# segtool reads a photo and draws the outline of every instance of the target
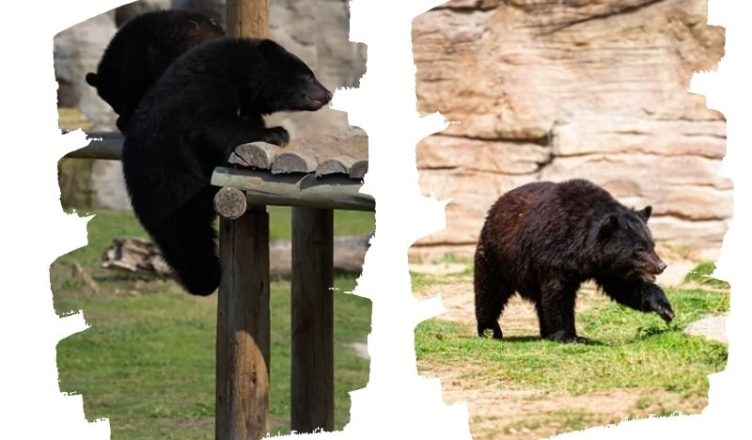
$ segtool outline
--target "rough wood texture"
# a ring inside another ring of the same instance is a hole
[[[357,160],[349,156],[341,155],[323,161],[316,170],[316,176],[323,176],[333,174],[345,174],[349,175],[349,171],[353,166]]]
[[[498,196],[518,184],[543,179],[558,181],[581,176],[605,187],[624,203],[640,206],[651,203],[656,217],[651,220],[655,237],[660,245],[696,250],[700,259],[716,257],[732,208],[730,182],[717,176],[725,150],[726,127],[722,115],[706,106],[704,97],[687,92],[694,71],[713,68],[724,53],[724,29],[707,24],[707,0],[585,0],[573,2],[522,0],[453,0],[416,18],[413,28],[419,110],[426,113],[439,111],[450,120],[460,121],[439,134],[425,139],[418,147],[417,157],[423,193],[451,201],[446,210],[447,229],[420,241],[413,254],[448,246],[472,251],[485,213]],[[689,227],[699,234],[680,236]]]
[[[264,142],[253,142],[239,145],[231,155],[228,161],[230,164],[260,169],[270,170],[276,155],[283,150],[278,146]]]
[[[214,201],[215,211],[221,216],[232,221],[239,218],[247,211],[247,200],[244,193],[240,189],[226,187],[221,189],[215,194]]]
[[[353,128],[348,131],[336,136],[323,136],[318,138],[302,139],[294,139],[284,148],[274,147],[259,143],[244,144],[238,147],[230,158],[230,163],[238,166],[255,168],[261,170],[270,170],[275,174],[302,173],[314,172],[319,176],[335,174],[340,174],[355,179],[362,179],[367,170],[368,154],[368,140],[363,130]]]
[[[216,440],[258,440],[268,432],[269,390],[270,320],[269,301],[269,266],[268,215],[264,208],[253,207],[238,220],[220,219],[220,256],[222,264],[222,278],[219,291],[216,348]]]
[[[333,285],[333,211],[307,208],[292,208],[292,241],[292,299],[291,314],[292,336],[291,363],[291,429],[298,432],[312,432],[316,429],[334,430],[334,406],[333,293],[331,289]]]
[[[313,174],[306,174],[274,175],[264,171],[242,170],[219,167],[213,173],[211,183],[216,186],[238,188],[245,192],[250,204],[282,205],[328,209],[343,209],[373,211],[376,203],[370,195],[360,193],[361,183],[348,177],[332,176],[318,178]]]
[[[171,269],[164,260],[158,247],[151,242],[135,238],[115,238],[113,242],[112,246],[106,250],[102,257],[102,267],[107,268],[123,270],[131,272],[136,272],[147,273],[162,276],[169,276],[173,273]]]
[[[318,159],[312,154],[301,151],[294,152],[287,152],[279,154],[275,159],[271,169],[272,174],[308,173],[315,171],[318,165]]]
[[[361,235],[357,236],[342,236],[334,237],[334,270],[357,274],[361,272],[367,250],[369,246],[370,235]],[[270,250],[270,272],[271,276],[279,276],[286,277],[292,274],[292,240],[280,240],[272,243]]]
[[[120,160],[122,155],[122,149],[124,141],[123,135],[118,132],[87,132],[87,137],[91,138],[91,142],[85,147],[71,152],[64,156],[68,158],[84,158],[114,160]]]
[[[229,0],[226,2],[227,12],[227,31],[228,35],[243,37],[264,38],[269,35],[269,0]]]

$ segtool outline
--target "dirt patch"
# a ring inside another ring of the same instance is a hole
[[[690,335],[701,336],[711,340],[727,344],[728,342],[726,331],[726,315],[719,315],[715,316],[709,316],[694,322],[686,328],[685,333]]]
[[[503,382],[482,384],[473,379],[473,365],[460,371],[436,364],[419,361],[419,369],[422,375],[441,378],[445,403],[467,402],[470,415],[470,428],[474,440],[532,440],[567,432],[615,423],[632,418],[641,418],[653,415],[669,415],[674,412],[674,408],[681,408],[681,412],[696,412],[702,409],[707,402],[702,399],[688,402],[673,394],[661,391],[655,392],[620,390],[605,391],[575,396],[522,388]]]

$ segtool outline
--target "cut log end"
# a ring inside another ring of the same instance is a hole
[[[349,177],[352,179],[363,179],[368,170],[368,160],[358,160],[350,167],[349,172]]]
[[[217,193],[214,198],[215,211],[224,218],[231,220],[235,220],[241,217],[246,211],[248,207],[246,197],[242,190],[235,188],[222,187]]]
[[[264,142],[254,142],[239,145],[231,155],[228,161],[231,164],[243,167],[250,167],[258,169],[267,170],[271,168],[275,158],[279,153],[281,148],[272,144]]]
[[[279,154],[274,161],[271,170],[272,174],[306,173],[310,173],[315,171],[318,165],[316,157],[311,154],[299,151]]]

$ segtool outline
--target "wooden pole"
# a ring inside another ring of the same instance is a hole
[[[227,6],[227,29],[228,35],[245,37],[262,38],[266,38],[269,33],[269,0],[228,0],[226,4]]]
[[[220,256],[222,264],[222,277],[219,291],[216,352],[216,440],[258,440],[268,433],[270,335],[269,300],[269,254],[268,215],[263,207],[250,207],[246,213],[237,220],[220,219]]]
[[[216,353],[216,409],[215,436],[217,440],[259,440],[268,433],[270,361],[269,253],[269,224],[265,206],[252,206],[237,220],[220,219],[220,259],[222,267],[222,276],[219,290]],[[268,33],[268,0],[227,0],[227,26],[228,34],[239,37],[265,37]]]
[[[333,293],[331,289],[333,285],[333,211],[324,209],[298,208],[292,209],[292,307],[291,313],[292,335],[291,366],[291,429],[298,432],[311,432],[318,428],[330,431],[334,430],[334,406]]]

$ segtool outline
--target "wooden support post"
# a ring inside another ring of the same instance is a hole
[[[318,427],[331,432],[334,428],[333,300],[333,211],[326,209],[294,208],[292,212],[292,303],[291,429],[300,432],[311,432]]]
[[[258,440],[268,433],[270,336],[269,281],[269,240],[268,217],[265,207],[251,207],[237,220],[220,219],[220,257],[222,264],[222,277],[219,291],[216,348],[216,420],[215,431],[217,440]]]
[[[222,266],[222,277],[219,291],[216,352],[216,409],[215,436],[217,440],[258,440],[268,433],[270,358],[269,258],[269,224],[265,206],[252,206],[236,220],[220,219],[220,258]],[[238,37],[264,37],[268,35],[269,0],[227,0],[227,34]]]
[[[229,35],[243,37],[264,38],[268,36],[269,32],[269,0],[228,0],[226,4],[227,24],[227,31]]]

